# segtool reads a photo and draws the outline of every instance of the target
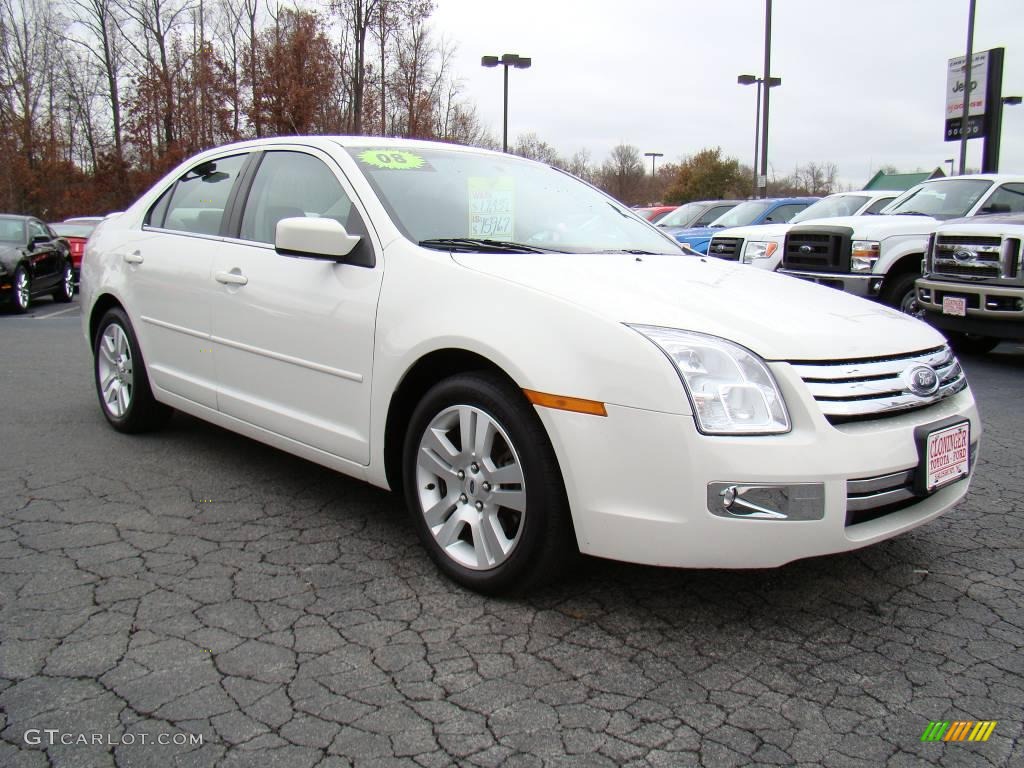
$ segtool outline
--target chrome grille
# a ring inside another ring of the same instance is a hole
[[[870,418],[918,409],[931,405],[965,389],[967,385],[966,377],[949,347],[943,346],[901,356],[855,360],[827,361],[790,361],[825,415],[833,423]],[[933,395],[921,396],[911,392],[904,375],[909,369],[921,365],[930,366],[939,378],[939,389]]]
[[[999,237],[975,237],[946,235],[937,237],[932,254],[932,271],[937,274],[965,277],[990,278],[1008,277],[1008,259],[1004,258],[1002,243]]]
[[[850,480],[847,481],[847,505],[846,526],[869,521],[889,512],[903,508],[919,499],[914,489],[916,469],[911,469],[882,476]]]
[[[735,261],[739,259],[743,243],[743,238],[727,237],[713,237],[708,250],[708,255],[727,260]]]

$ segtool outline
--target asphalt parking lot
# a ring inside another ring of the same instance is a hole
[[[970,496],[954,513],[898,539],[856,553],[795,563],[772,572],[671,571],[587,559],[565,582],[522,600],[487,599],[458,588],[437,574],[392,495],[179,414],[161,434],[123,436],[108,428],[97,405],[77,307],[41,301],[28,317],[0,314],[0,766],[479,766],[604,765],[1024,766],[1024,475],[1021,458],[1023,346],[1005,344],[993,354],[964,362],[986,423],[982,454]],[[921,742],[929,721],[998,721],[987,742]]]

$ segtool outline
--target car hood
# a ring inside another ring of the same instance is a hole
[[[746,239],[768,240],[775,239],[781,239],[793,225],[788,223],[774,224],[752,225],[713,230],[713,237],[740,237]]]
[[[713,259],[681,256],[637,256],[622,254],[456,254],[451,256],[459,265],[562,299],[614,322],[653,325],[695,331],[733,340],[770,360],[818,360],[885,356],[941,346],[945,339],[927,324],[871,301],[790,277]]]
[[[923,215],[877,215],[873,216],[853,216],[817,219],[811,219],[799,223],[794,227],[813,226],[837,226],[853,228],[855,239],[881,240],[891,236],[919,235],[924,236],[930,235],[940,223],[936,218]]]

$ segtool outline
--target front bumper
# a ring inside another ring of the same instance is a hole
[[[925,311],[927,321],[934,326],[943,330],[981,335],[1004,339],[1020,339],[1024,337],[1024,287],[1004,286],[995,286],[983,283],[972,284],[920,278],[917,282],[918,302]],[[965,317],[943,314],[943,296],[965,297],[967,308]]]
[[[826,272],[809,272],[786,269],[780,267],[777,272],[833,288],[865,298],[878,298],[884,276],[869,273],[865,274],[836,273]]]
[[[856,549],[903,533],[942,514],[966,495],[970,479],[963,479],[887,514],[864,520],[853,513],[857,503],[847,501],[858,481],[907,471],[922,463],[914,433],[917,427],[955,418],[970,420],[974,457],[982,426],[969,388],[927,409],[874,421],[831,426],[812,402],[803,401],[795,389],[802,384],[786,363],[772,366],[789,405],[794,428],[786,435],[747,437],[709,437],[697,432],[692,417],[609,405],[607,418],[538,408],[560,462],[580,550],[587,554],[649,565],[703,568],[772,568],[794,560]],[[818,519],[731,518],[712,511],[708,487],[719,483],[820,484],[824,497],[824,514]]]

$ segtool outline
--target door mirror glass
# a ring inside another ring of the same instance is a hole
[[[360,241],[361,237],[348,234],[345,228],[336,219],[326,218],[291,217],[280,219],[276,225],[275,248],[281,255],[343,261],[349,255]]]

